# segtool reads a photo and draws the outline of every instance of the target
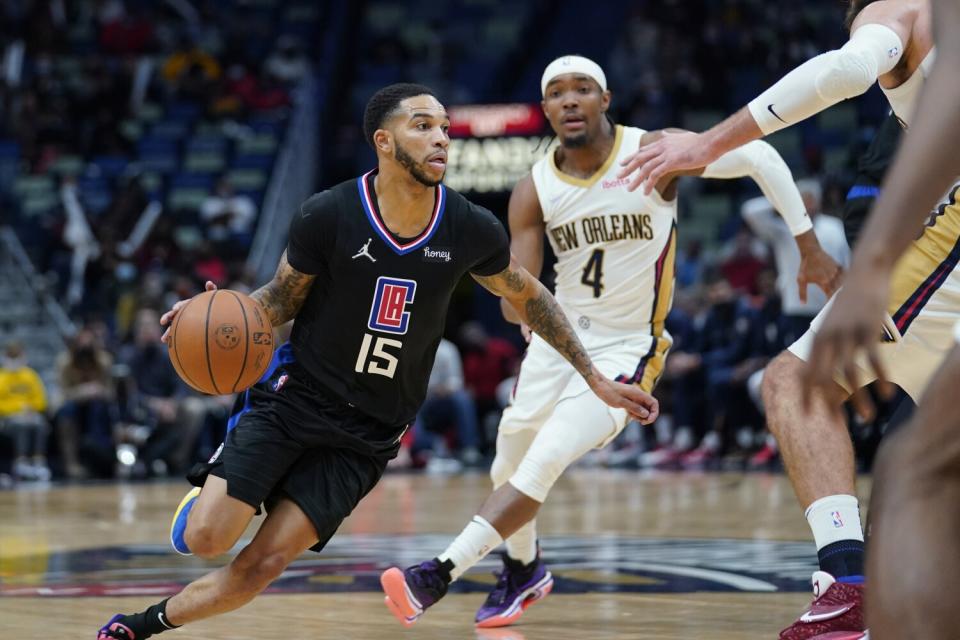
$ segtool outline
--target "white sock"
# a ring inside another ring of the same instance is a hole
[[[504,541],[495,528],[487,521],[479,515],[475,515],[473,519],[442,554],[437,557],[442,561],[450,560],[453,564],[451,572],[451,581],[455,580]]]
[[[814,536],[818,551],[828,545],[843,540],[855,540],[863,542],[864,538],[860,517],[858,501],[856,497],[851,495],[832,495],[817,500],[808,507],[805,514]]]
[[[510,558],[520,561],[527,566],[535,560],[537,551],[536,538],[536,528],[534,519],[524,525],[505,541],[507,552]]]

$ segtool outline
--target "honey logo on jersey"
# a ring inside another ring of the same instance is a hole
[[[431,247],[428,246],[423,248],[423,260],[429,262],[450,262],[452,259],[452,253],[449,248]]]
[[[372,330],[396,334],[405,334],[408,328],[411,312],[406,310],[406,306],[414,301],[417,281],[381,276],[377,281],[367,328]]]

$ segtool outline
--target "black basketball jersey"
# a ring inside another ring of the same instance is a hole
[[[882,123],[868,147],[859,158],[857,177],[847,195],[842,217],[847,241],[851,248],[855,245],[873,203],[880,193],[880,186],[896,152],[903,128],[896,116],[891,113]]]
[[[428,379],[443,332],[450,298],[458,282],[467,273],[489,276],[506,269],[510,260],[509,240],[503,227],[492,213],[442,185],[435,188],[435,204],[431,220],[421,234],[414,238],[401,238],[391,233],[380,217],[373,183],[376,170],[341,184],[307,199],[292,220],[287,252],[288,263],[300,272],[317,276],[294,322],[291,339],[297,362],[326,387],[363,412],[393,427],[410,424],[425,397]]]

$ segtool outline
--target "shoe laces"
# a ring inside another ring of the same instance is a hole
[[[445,590],[446,584],[440,575],[438,563],[434,560],[428,560],[410,569],[411,578],[417,588],[423,589],[441,593]]]
[[[504,568],[500,571],[494,571],[493,575],[498,579],[495,587],[491,592],[487,599],[487,604],[501,604],[505,601],[507,593],[511,587],[520,581],[516,579],[520,573],[517,569],[516,562],[509,559],[506,554],[501,553]]]

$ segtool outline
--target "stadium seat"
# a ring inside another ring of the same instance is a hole
[[[233,187],[238,190],[259,190],[265,187],[267,180],[267,175],[263,170],[257,169],[234,169],[227,174],[227,178]]]
[[[169,191],[167,195],[167,207],[172,210],[176,210],[182,208],[198,210],[209,194],[209,190],[204,188],[174,188]]]
[[[223,153],[217,152],[196,152],[192,153],[188,153],[184,159],[184,170],[191,172],[199,172],[212,173],[221,172],[225,167],[226,161]]]

